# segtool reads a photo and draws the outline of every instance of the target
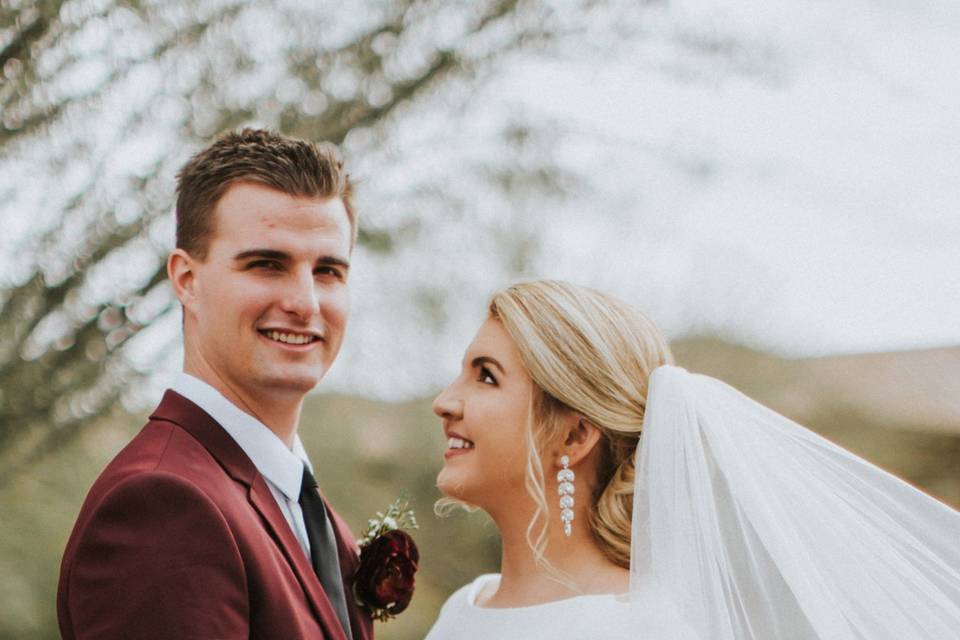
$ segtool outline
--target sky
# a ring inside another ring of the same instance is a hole
[[[647,12],[642,33],[613,52],[598,46],[560,56],[527,56],[510,64],[474,100],[465,113],[472,130],[459,133],[460,146],[481,145],[494,124],[516,113],[558,127],[553,159],[562,167],[587,178],[587,185],[563,203],[514,206],[504,225],[536,234],[540,248],[524,276],[567,279],[621,296],[649,315],[673,339],[707,334],[790,358],[944,347],[960,345],[960,108],[960,76],[953,65],[960,57],[960,5],[904,2],[774,2],[675,2]],[[449,380],[482,317],[488,295],[512,279],[494,267],[496,250],[480,235],[457,237],[456,228],[431,240],[438,256],[400,255],[387,267],[357,262],[352,336],[342,358],[367,374],[359,382],[338,364],[327,384],[336,389],[368,386],[405,396]],[[381,268],[404,272],[431,283],[441,271],[448,279],[447,330],[436,331],[404,306],[405,291],[383,293]],[[385,308],[392,310],[388,329],[380,322]],[[438,149],[432,162],[446,161]]]
[[[422,223],[417,241],[387,257],[358,248],[352,273],[353,313],[344,351],[322,389],[396,399],[431,393],[449,380],[483,315],[488,295],[519,277],[504,266],[503,239],[528,236],[536,242],[520,277],[566,279],[619,295],[649,315],[673,339],[708,334],[792,358],[960,345],[960,118],[960,4],[941,1],[853,0],[844,3],[681,0],[637,6],[629,31],[611,39],[618,26],[599,13],[584,21],[582,37],[547,53],[521,52],[498,61],[488,80],[458,101],[435,101],[397,127],[384,147],[365,150],[349,138],[345,148],[358,182],[358,207],[367,223],[395,228],[405,221]],[[493,160],[490,139],[519,115],[551,136],[543,157],[581,180],[565,199],[511,200],[464,178],[464,163]],[[128,103],[152,104],[151,118],[115,147],[102,170],[117,173],[117,190],[126,174],[168,152],[163,123],[174,122],[189,105],[164,95],[164,84],[186,81],[143,65],[130,90],[115,92],[94,125],[108,133]],[[0,191],[24,180],[36,184],[6,210],[37,210],[37,216],[6,216],[7,239],[0,238],[0,268],[16,268],[12,237],[35,226],[59,200],[49,180],[25,162],[0,181]],[[418,183],[447,191],[466,203],[466,221],[390,195]],[[175,341],[180,319],[174,314],[142,334],[143,362]],[[56,183],[82,185],[92,167],[65,167]],[[179,366],[179,352],[172,350],[158,378],[161,387]],[[418,301],[439,291],[432,317]],[[155,239],[173,237],[169,219],[154,232]],[[278,52],[261,40],[267,70]],[[96,77],[92,61],[75,82]],[[114,198],[107,180],[103,198]]]
[[[960,57],[960,4],[893,2],[770,2],[679,2],[647,20],[647,37],[626,49],[615,61],[567,63],[529,62],[504,81],[506,92],[550,115],[572,120],[566,163],[593,166],[606,198],[570,215],[572,224],[550,228],[546,240],[553,248],[541,272],[593,281],[647,305],[675,333],[716,330],[783,354],[805,356],[960,344],[960,77],[954,64]],[[604,260],[592,260],[598,245],[604,248]],[[726,52],[706,59],[702,50]]]

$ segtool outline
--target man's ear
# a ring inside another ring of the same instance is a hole
[[[196,294],[195,289],[196,285],[195,270],[196,261],[187,252],[180,248],[176,248],[169,255],[167,261],[167,271],[174,293],[185,308],[194,300]]]
[[[566,433],[566,437],[561,448],[560,455],[567,455],[570,460],[570,467],[575,466],[592,452],[602,437],[601,430],[584,417],[576,415]]]

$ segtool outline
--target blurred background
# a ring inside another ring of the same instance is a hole
[[[960,506],[960,163],[960,5],[946,0],[852,0],[846,3],[765,1],[478,0],[474,1],[0,0],[0,638],[57,638],[54,603],[60,555],[85,493],[103,466],[136,433],[180,363],[179,315],[161,268],[173,241],[174,174],[181,164],[221,130],[252,124],[341,145],[357,183],[361,233],[351,277],[353,313],[345,347],[332,372],[308,402],[301,429],[324,489],[355,529],[404,489],[411,493],[421,524],[422,567],[414,603],[399,619],[378,626],[378,639],[421,638],[450,592],[498,563],[496,531],[482,514],[431,515],[444,442],[428,401],[452,377],[493,291],[515,280],[534,277],[565,278],[619,295],[650,315],[669,335],[682,365],[720,378],[955,506]]]

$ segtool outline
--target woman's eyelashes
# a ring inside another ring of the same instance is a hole
[[[489,369],[485,366],[481,366],[479,372],[479,381],[485,384],[496,385],[497,383],[496,378],[492,374]]]

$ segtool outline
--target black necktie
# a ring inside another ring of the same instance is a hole
[[[348,638],[352,637],[339,562],[339,557],[333,527],[326,510],[315,479],[305,465],[299,501],[302,509],[311,551],[311,559],[313,567],[326,594],[330,600]]]

